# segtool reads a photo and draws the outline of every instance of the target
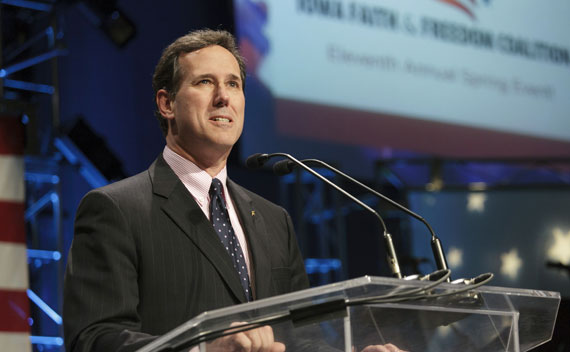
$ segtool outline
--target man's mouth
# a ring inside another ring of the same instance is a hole
[[[217,122],[226,122],[228,123],[232,121],[228,118],[224,117],[214,117],[210,119]]]

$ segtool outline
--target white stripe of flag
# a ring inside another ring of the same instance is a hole
[[[24,244],[4,242],[0,242],[0,289],[25,290],[28,288],[28,272],[26,247]]]
[[[25,202],[24,170],[24,161],[21,156],[5,155],[0,155],[0,201]]]
[[[30,341],[30,337],[28,333],[17,333],[9,332],[11,333],[0,332],[0,345],[2,351],[14,351],[31,352],[32,350]]]

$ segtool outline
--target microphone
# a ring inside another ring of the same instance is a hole
[[[315,171],[290,155],[285,153],[273,153],[271,154],[254,154],[247,158],[246,165],[251,168],[257,168],[261,166],[270,158],[276,156],[284,157],[288,159],[283,161],[289,161],[301,167],[316,177],[344,195],[359,205],[366,210],[372,213],[380,222],[383,229],[383,237],[385,242],[387,254],[387,262],[393,276],[397,278],[402,278],[402,276],[394,245],[393,244],[392,237],[388,232],[384,222],[380,215],[374,210],[354,196],[338,186]],[[282,165],[280,161],[274,165],[274,171],[279,175],[281,166],[276,166],[277,164]]]
[[[292,161],[285,159],[275,163],[273,166],[273,170],[276,175],[282,176],[291,173],[296,165]]]
[[[246,166],[251,169],[255,169],[259,168],[264,165],[271,156],[268,154],[257,153],[249,156],[246,160]]]
[[[432,250],[438,270],[443,270],[448,269],[447,263],[440,239],[436,235],[432,228],[424,218],[405,207],[378,192],[348,175],[324,162],[317,159],[306,159],[299,161],[303,164],[315,164],[319,166],[324,167],[341,176],[358,185],[397,208],[420,221],[427,227],[431,235],[431,244]],[[276,163],[273,167],[275,171],[282,175],[292,172],[296,165],[296,164],[287,160],[283,160]]]

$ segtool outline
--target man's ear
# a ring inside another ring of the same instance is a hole
[[[168,92],[164,89],[160,89],[156,94],[156,103],[159,111],[162,116],[167,119],[174,119],[173,104],[173,100],[171,100]]]

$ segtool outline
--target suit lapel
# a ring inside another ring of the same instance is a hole
[[[235,205],[249,245],[252,261],[254,276],[254,290],[256,299],[265,298],[271,296],[271,273],[269,253],[267,241],[268,241],[266,228],[264,220],[260,212],[256,210],[252,200],[242,187],[227,178],[227,186]]]
[[[217,270],[236,298],[241,302],[247,302],[237,273],[229,256],[220,241],[211,224],[186,188],[170,168],[161,155],[149,169],[150,176],[152,180],[154,194],[164,199],[161,208],[194,243]]]

